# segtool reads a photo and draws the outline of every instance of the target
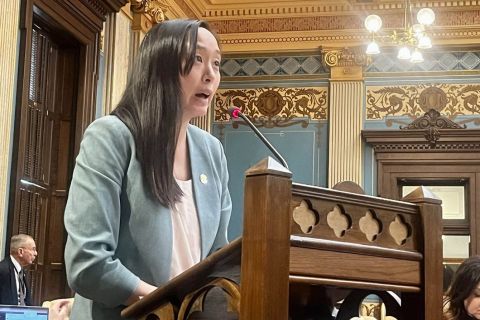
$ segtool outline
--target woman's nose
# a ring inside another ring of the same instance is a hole
[[[208,65],[206,65],[203,76],[203,81],[207,82],[211,82],[213,79],[215,75],[214,71],[212,66]]]

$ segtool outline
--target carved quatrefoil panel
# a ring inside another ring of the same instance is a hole
[[[315,211],[311,209],[309,204],[306,200],[302,200],[299,206],[296,207],[293,211],[293,219],[295,223],[299,226],[303,233],[308,234],[312,233],[314,227],[319,221],[319,214]]]
[[[380,220],[376,217],[375,213],[371,210],[367,210],[365,214],[359,221],[359,226],[361,231],[365,234],[367,239],[371,242],[375,241],[382,230],[382,224]]]
[[[328,226],[332,229],[337,237],[343,237],[348,229],[350,229],[352,225],[352,221],[350,216],[345,213],[343,207],[337,204],[327,215],[327,222]]]
[[[411,226],[407,223],[405,222],[403,217],[399,215],[395,216],[395,220],[390,223],[389,230],[390,234],[395,241],[398,245],[403,245],[405,244],[407,239],[411,236]]]

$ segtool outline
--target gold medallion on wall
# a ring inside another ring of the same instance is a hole
[[[228,111],[231,106],[240,108],[257,126],[270,128],[275,127],[284,127],[296,124],[300,124],[304,127],[308,126],[309,120],[327,120],[327,105],[328,99],[327,88],[318,87],[310,88],[263,88],[241,89],[219,89],[216,94],[215,99],[215,122],[227,122],[231,120]],[[235,122],[234,127],[239,126]]]
[[[461,115],[480,115],[479,94],[480,96],[480,85],[460,84],[423,84],[419,85],[392,86],[378,87],[367,87],[367,101],[366,105],[367,113],[367,120],[379,120],[387,117],[402,116],[408,116],[412,118],[416,118],[421,116],[432,109],[438,111],[441,115],[451,118]]]

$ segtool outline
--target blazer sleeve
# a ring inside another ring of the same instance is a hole
[[[219,228],[211,250],[210,254],[219,249],[228,243],[228,226],[231,214],[232,206],[231,199],[228,187],[229,176],[226,157],[221,142],[217,140],[219,147],[219,152],[216,160],[217,166],[219,169],[219,175],[221,188],[220,193],[221,204],[220,219]]]
[[[64,217],[65,225],[68,235],[65,251],[65,259],[68,281],[72,289],[83,297],[102,303],[110,307],[121,305],[133,292],[140,282],[139,278],[124,266],[120,260],[115,256],[118,240],[122,209],[120,203],[120,197],[122,189],[122,181],[130,159],[133,139],[127,127],[117,118],[113,116],[108,116],[95,121],[86,131],[83,138],[73,175]]]
[[[4,258],[6,259],[0,262],[0,304],[6,304],[4,305],[12,304],[16,304],[18,297],[16,291],[16,287],[12,289],[12,275],[8,260],[6,260],[10,258]]]

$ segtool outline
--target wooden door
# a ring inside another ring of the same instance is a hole
[[[95,119],[99,48],[103,23],[109,13],[118,12],[128,0],[91,0],[87,1],[69,0],[21,0],[21,7],[17,92],[8,211],[7,232],[8,237],[20,232],[31,234],[36,240],[39,254],[30,275],[34,301],[36,305],[45,300],[68,296],[72,293],[66,282],[63,254],[66,236],[63,224],[63,213],[75,154],[78,150],[84,130]]]
[[[70,42],[66,42],[51,32],[38,20],[33,23],[31,42],[31,59],[28,92],[28,98],[21,107],[20,134],[19,144],[12,234],[23,233],[31,235],[37,243],[38,257],[29,271],[34,303],[39,305],[42,301],[66,296],[68,292],[66,280],[63,253],[66,235],[63,224],[63,215],[73,159],[75,119],[75,105],[78,74],[78,54],[79,48]]]
[[[444,290],[448,286],[452,273],[464,259],[470,255],[478,255],[480,251],[480,143],[480,130],[476,129],[452,128],[434,128],[434,124],[443,123],[437,120],[435,123],[429,122],[433,127],[426,130],[413,129],[409,130],[370,130],[365,130],[361,133],[367,143],[371,144],[374,150],[377,168],[377,193],[382,197],[397,199],[401,199],[404,193],[416,186],[423,185],[430,189],[443,200],[442,209],[444,279]],[[435,133],[436,141],[428,140],[431,132]]]

